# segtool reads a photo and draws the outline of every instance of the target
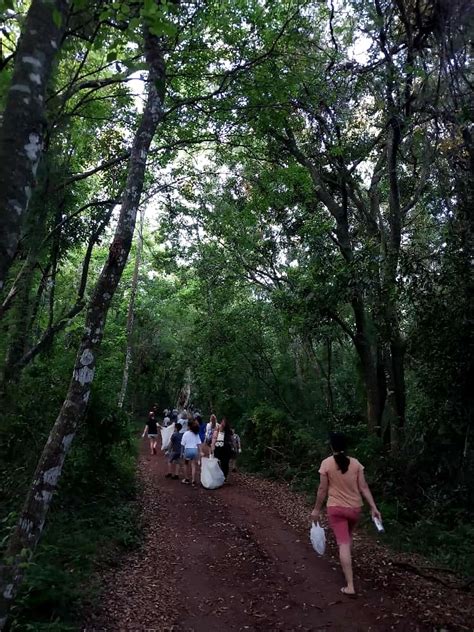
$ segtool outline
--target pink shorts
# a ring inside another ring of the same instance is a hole
[[[352,533],[359,520],[361,513],[361,508],[356,508],[331,506],[327,508],[329,523],[334,533],[338,545],[350,543],[352,539]]]

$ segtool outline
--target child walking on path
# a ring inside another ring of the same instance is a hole
[[[166,478],[179,479],[179,473],[181,458],[182,446],[181,444],[183,435],[180,433],[181,425],[179,422],[175,424],[175,429],[171,437],[168,452],[168,473],[166,474]],[[173,472],[173,466],[174,468],[174,475]]]
[[[355,595],[352,566],[351,548],[353,531],[361,515],[362,495],[370,506],[372,517],[382,520],[364,475],[364,466],[356,459],[345,455],[346,443],[344,435],[340,433],[331,433],[330,438],[333,455],[322,462],[319,470],[320,480],[315,506],[311,516],[314,522],[319,521],[321,510],[324,501],[328,496],[327,509],[329,523],[334,533],[339,549],[339,557],[346,581],[346,586],[340,589],[345,594],[351,596]]]
[[[194,419],[188,423],[190,429],[183,434],[181,443],[184,454],[186,473],[186,477],[181,481],[187,485],[191,482],[192,486],[195,487],[196,469],[196,461],[202,459],[202,445],[199,433],[199,424]]]
[[[158,426],[158,422],[157,415],[153,409],[149,414],[147,422],[143,431],[142,437],[144,438],[147,433],[150,444],[150,451],[152,455],[157,454],[157,448]]]

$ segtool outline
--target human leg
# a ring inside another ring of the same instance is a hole
[[[191,478],[194,480],[195,472],[195,461],[197,458],[197,449],[191,448],[187,448],[184,453],[186,469],[186,477],[183,482],[189,483]]]
[[[220,464],[226,480],[228,479],[229,471],[230,455],[231,457],[230,451],[225,448],[223,448],[222,456],[221,459]]]
[[[330,525],[334,533],[339,549],[339,558],[346,582],[346,586],[341,589],[346,594],[353,595],[355,593],[353,577],[351,547],[352,541],[351,532],[356,521],[354,521],[354,510],[343,507],[328,507],[328,517]]]
[[[227,463],[227,469],[224,468],[226,468],[226,464],[225,451],[223,447],[216,447],[214,451],[214,455],[217,460],[218,460],[219,464],[220,467],[226,479],[227,476],[228,470],[228,460]]]
[[[351,542],[346,543],[339,544],[339,556],[341,565],[347,585],[343,589],[344,594],[355,594],[352,565]]]
[[[195,485],[196,469],[196,461],[194,458],[191,462],[191,481],[193,486]]]
[[[186,459],[185,462],[185,481],[189,483],[190,479],[190,473],[191,467],[190,469],[190,464],[189,460]]]

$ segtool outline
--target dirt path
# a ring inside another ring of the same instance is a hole
[[[273,495],[260,490],[258,480],[248,476],[234,475],[230,485],[214,491],[191,487],[165,478],[165,461],[163,456],[151,457],[143,451],[139,463],[143,508],[143,546],[121,560],[118,568],[108,572],[99,613],[91,616],[84,630],[88,632],[107,631],[146,631],[150,632],[181,631],[207,632],[248,631],[338,631],[433,630],[432,626],[417,624],[407,613],[397,612],[396,602],[375,586],[377,580],[358,577],[359,596],[356,600],[341,595],[342,573],[332,557],[319,558],[312,549],[307,534],[291,525],[291,507],[286,521]],[[298,511],[295,495],[295,516]]]

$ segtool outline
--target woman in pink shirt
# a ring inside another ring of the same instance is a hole
[[[364,475],[364,468],[357,459],[345,455],[346,445],[345,437],[340,433],[330,433],[330,438],[333,455],[322,462],[319,470],[320,476],[320,481],[315,504],[311,517],[314,522],[319,520],[323,503],[327,496],[327,511],[329,523],[334,533],[338,545],[341,564],[347,584],[341,591],[347,595],[355,595],[353,578],[351,554],[352,532],[359,520],[363,503],[362,495],[370,506],[372,516],[382,520]]]

